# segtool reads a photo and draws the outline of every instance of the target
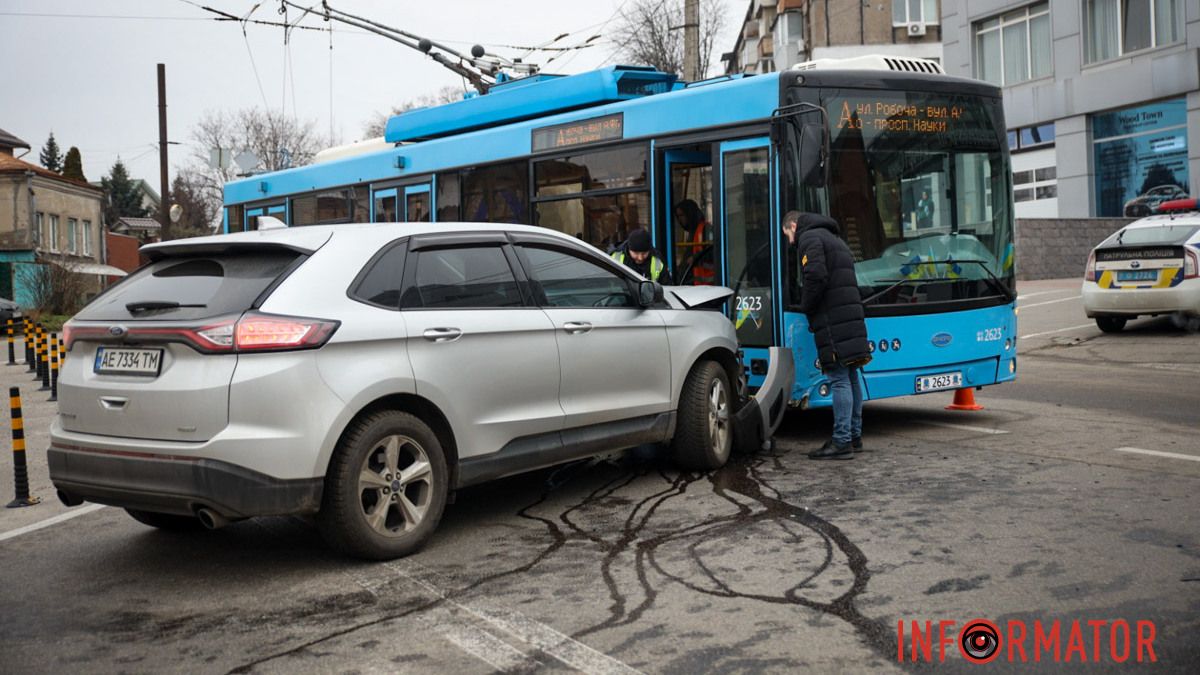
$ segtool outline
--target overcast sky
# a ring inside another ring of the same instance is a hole
[[[94,181],[106,174],[119,155],[133,174],[158,188],[156,63],[166,63],[169,140],[189,143],[191,128],[206,111],[269,106],[315,122],[324,135],[331,130],[339,143],[361,139],[364,125],[376,112],[448,85],[462,86],[462,79],[415,51],[352,27],[334,27],[332,61],[328,33],[296,30],[285,50],[282,28],[248,25],[244,39],[239,23],[213,21],[198,5],[207,5],[241,16],[260,5],[250,18],[279,21],[277,0],[25,0],[0,0],[0,128],[28,142],[33,149],[24,159],[37,163],[40,149],[52,130],[63,153],[72,145],[80,147],[86,177]],[[523,54],[502,45],[543,45],[562,33],[572,33],[558,44],[577,44],[612,27],[622,0],[437,0],[331,0],[332,6],[444,42],[464,52],[477,42],[506,57]],[[577,73],[613,62],[613,44],[607,33],[596,47],[569,53],[546,65],[552,54],[538,52],[527,60],[543,63],[545,72]],[[745,0],[726,0],[726,34],[716,40],[716,54],[732,49]],[[172,174],[194,149],[187,144],[170,146]],[[319,4],[316,0],[300,0],[299,4]],[[305,23],[324,26],[310,17]]]

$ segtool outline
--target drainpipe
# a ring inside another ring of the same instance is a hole
[[[35,175],[33,171],[26,171],[25,174],[27,181],[28,198],[29,204],[28,220],[30,233],[29,238],[30,247],[36,250],[39,243],[40,234],[36,228],[36,195],[33,186],[33,179]]]

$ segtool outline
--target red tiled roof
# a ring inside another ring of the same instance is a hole
[[[101,189],[90,185],[86,182],[74,180],[39,166],[23,161],[12,156],[0,153],[0,173],[23,173],[27,171],[32,171],[41,176],[99,192]]]

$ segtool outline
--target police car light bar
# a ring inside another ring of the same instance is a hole
[[[1200,210],[1200,199],[1192,198],[1187,199],[1181,199],[1166,201],[1160,204],[1157,209],[1157,212],[1164,213],[1190,211],[1196,211]]]

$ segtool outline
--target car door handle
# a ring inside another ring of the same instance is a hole
[[[455,341],[461,337],[463,333],[460,329],[449,327],[443,328],[432,328],[424,330],[423,337],[427,340],[440,343],[445,342],[451,342]]]
[[[128,399],[123,397],[118,397],[107,396],[98,398],[103,408],[110,410],[123,410],[128,403]]]
[[[563,324],[564,330],[569,333],[576,334],[588,333],[594,326],[589,322],[567,322]]]

